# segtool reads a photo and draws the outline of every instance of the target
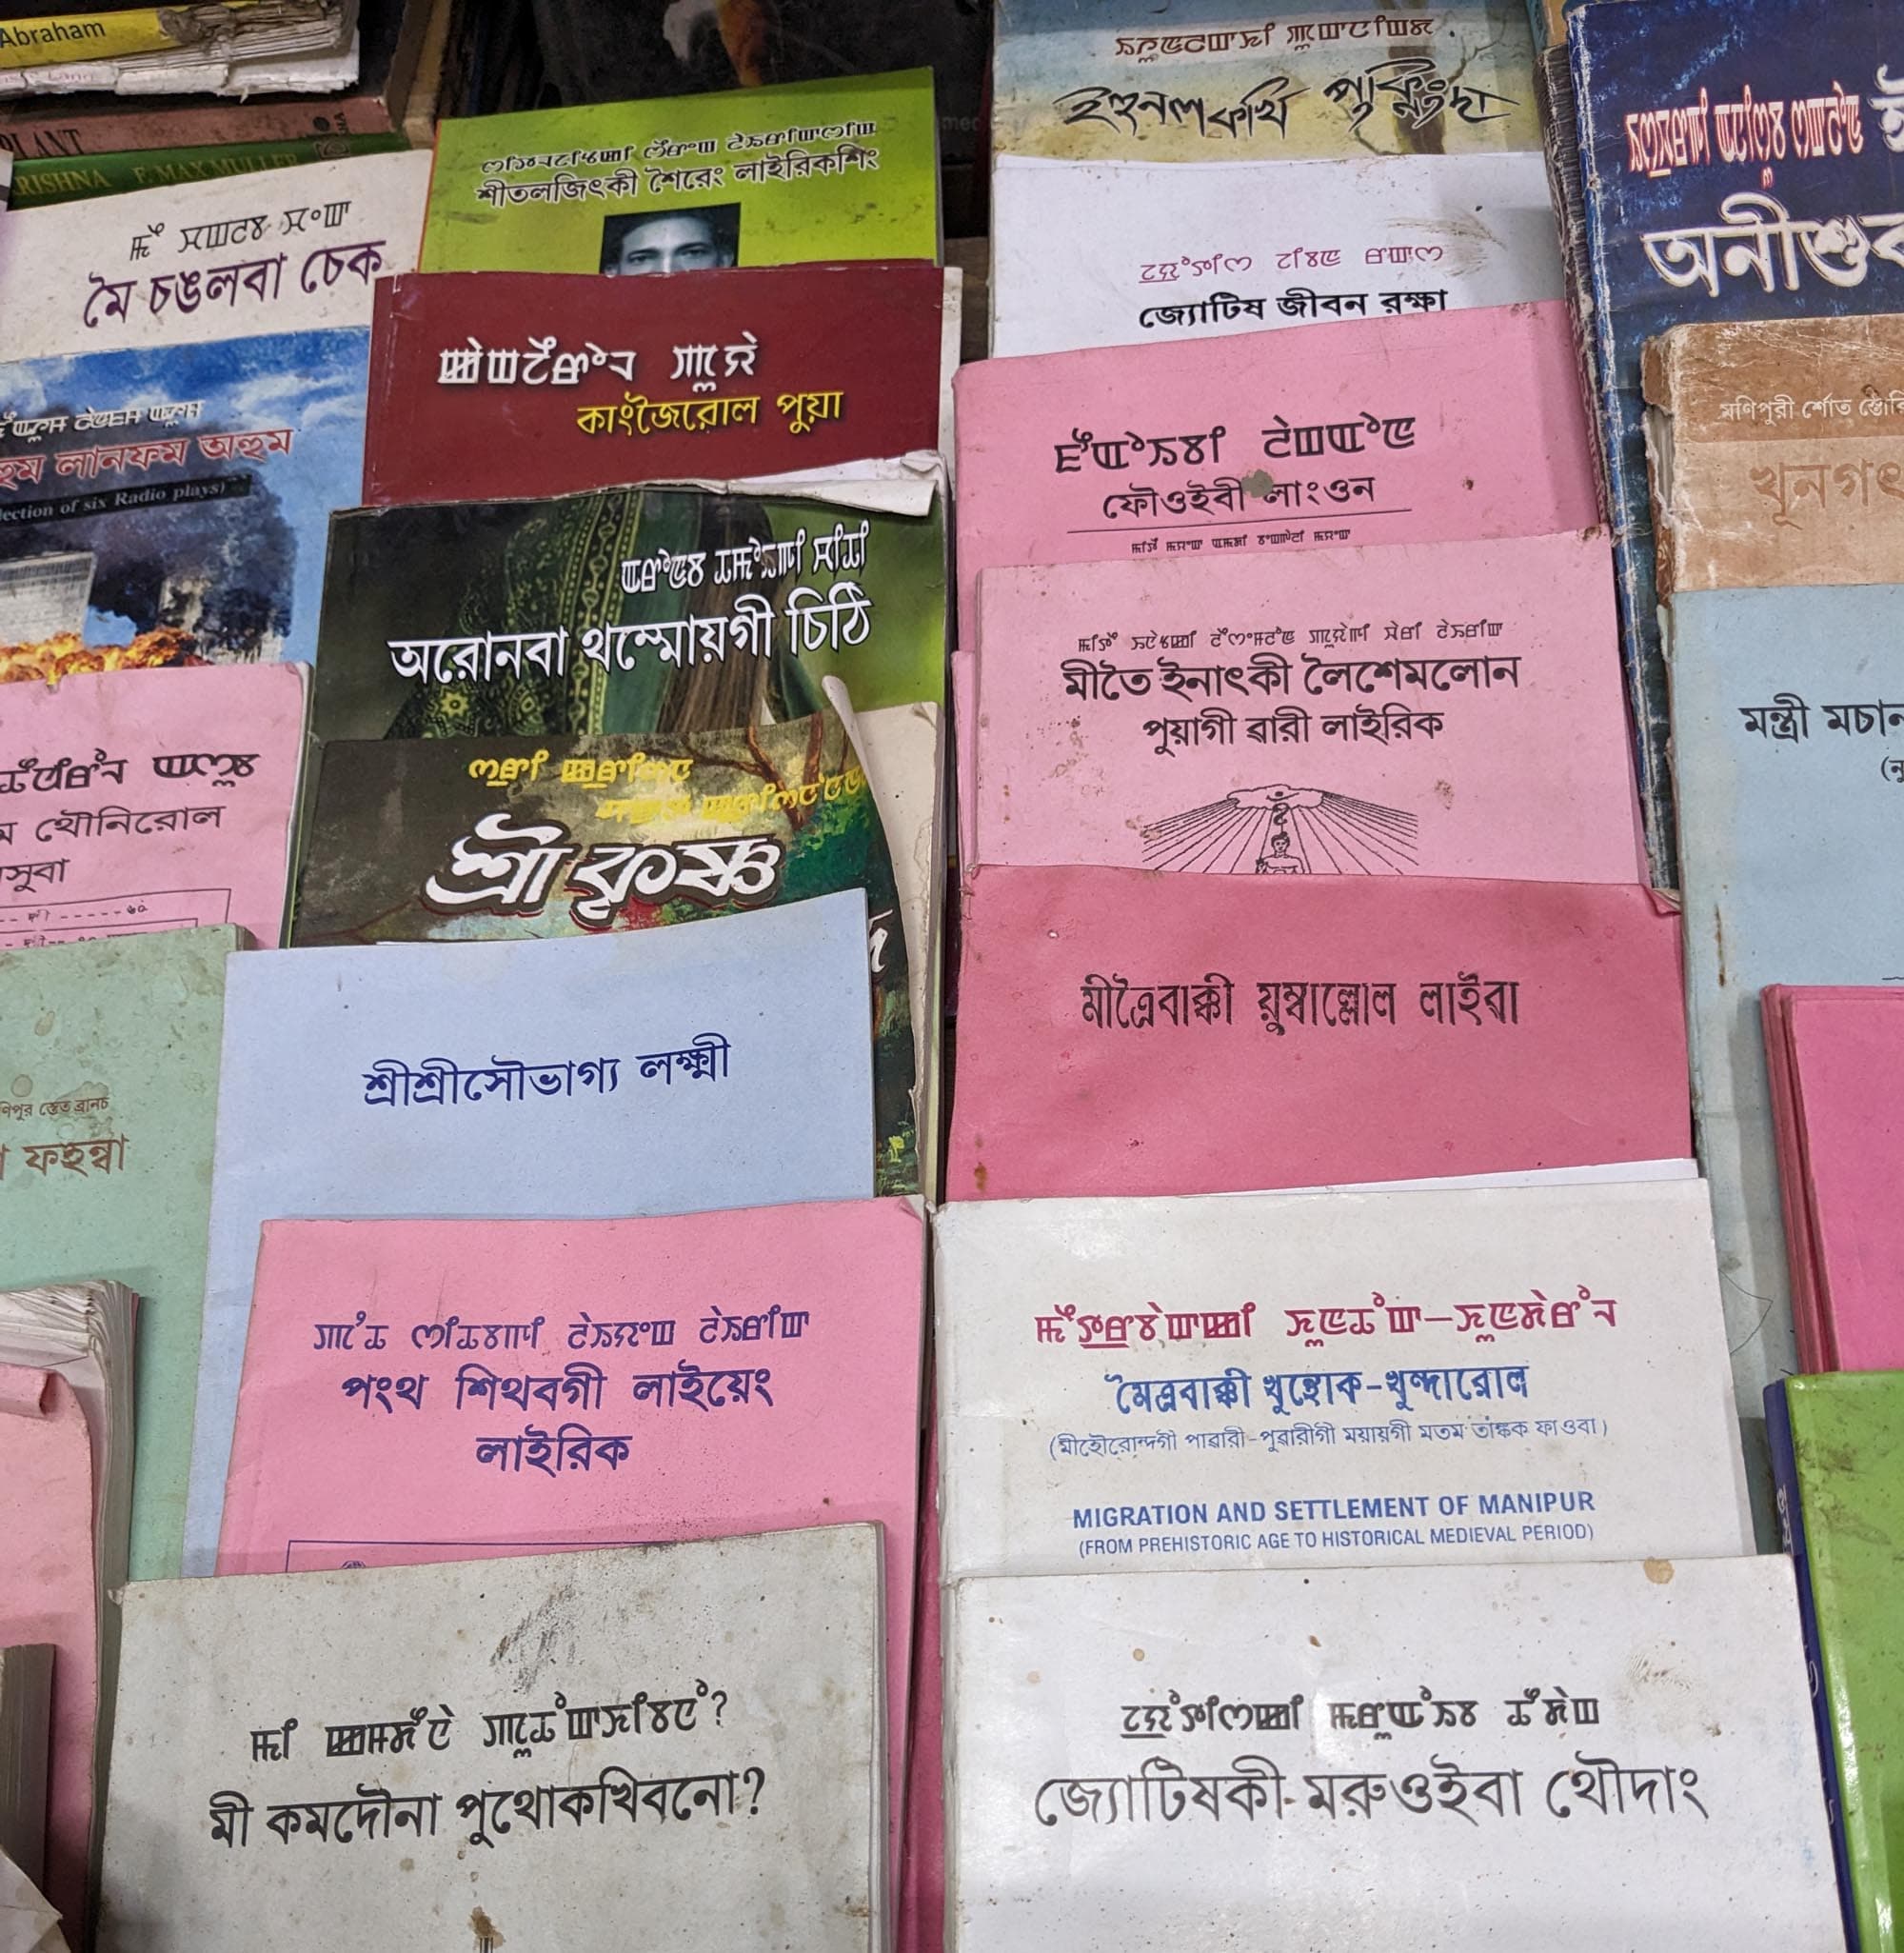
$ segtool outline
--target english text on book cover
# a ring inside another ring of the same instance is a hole
[[[823,677],[843,677],[857,709],[942,700],[944,687],[945,536],[939,498],[926,492],[917,516],[790,491],[723,494],[697,488],[625,488],[538,501],[436,504],[339,513],[332,522],[312,723],[323,739],[716,730],[820,710]]]
[[[603,103],[445,121],[440,127],[421,257],[421,269],[590,271],[625,276],[838,260],[937,259],[940,249],[938,150],[930,70],[625,103]]]
[[[742,479],[949,447],[949,373],[957,359],[957,275],[921,263],[735,269],[665,285],[583,275],[439,274],[380,280],[373,334],[364,501],[374,504],[555,494],[652,479]]]
[[[958,1202],[936,1224],[944,1577],[1202,1567],[1716,1557],[1751,1551],[1751,1533],[1705,1187],[1680,1183],[1209,1196],[1193,1199]]]
[[[369,333],[352,329],[10,364],[0,369],[0,681],[179,664],[252,664],[314,655],[328,513],[359,499]]]
[[[949,1199],[1222,1192],[1686,1158],[1691,1139],[1677,916],[1638,887],[1359,876],[1220,878],[1105,868],[981,868],[965,897],[958,1079],[946,1192]]]
[[[415,267],[430,165],[427,151],[400,151],[89,199],[83,215],[60,208],[12,212],[0,221],[0,284],[12,297],[0,315],[0,361],[370,324],[375,280]]]
[[[1173,165],[1069,163],[1001,158],[993,177],[992,354],[1005,356],[1247,331],[1348,318],[1398,317],[1559,298],[1564,286],[1544,160],[1537,151],[1492,154],[1232,165],[1197,169],[1194,200],[1185,203],[1183,171]],[[1118,211],[1115,227],[1100,221],[1107,206]]]
[[[217,1541],[261,1225],[277,1218],[603,1218],[869,1197],[873,1189],[870,1018],[863,895],[852,890],[687,927],[545,941],[399,944],[257,952],[231,960],[185,1559],[188,1572],[208,1572]]]
[[[974,581],[987,568],[1143,556],[1247,554],[1336,543],[1430,542],[1587,529],[1599,519],[1566,308],[1553,302],[1409,318],[1352,320],[1284,331],[979,362],[958,373],[960,644],[972,648]]]
[[[336,741],[326,747],[306,835],[294,941],[298,946],[394,941],[471,941],[640,930],[858,888],[865,891],[873,1002],[876,1185],[882,1194],[920,1190],[911,973],[890,851],[864,768],[838,715],[829,710],[802,719],[679,738],[625,735],[591,739]]]
[[[1458,0],[1419,12],[1322,0],[1251,10],[1232,0],[1001,0],[993,80],[993,146],[995,155],[1199,163],[1415,153],[1443,155],[1539,148],[1528,19],[1522,0]]]
[[[1265,563],[1160,559],[985,571],[981,579],[976,860],[1005,865],[1103,865],[1236,876],[1412,875],[1631,883],[1642,877],[1609,549],[1603,534],[1311,551]]]
[[[304,748],[305,674],[299,668],[277,665],[74,674],[53,688],[30,683],[6,695],[7,736],[32,757],[0,768],[0,947],[28,947],[96,936],[234,923],[261,947],[277,947],[287,912],[290,837]]]

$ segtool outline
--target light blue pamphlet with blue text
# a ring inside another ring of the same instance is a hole
[[[213,1571],[262,1222],[284,1218],[617,1218],[863,1198],[873,1194],[871,1048],[864,892],[854,890],[696,926],[573,939],[259,951],[230,960],[228,986],[208,1273],[185,1545],[187,1575]],[[437,1299],[444,1315],[477,1298],[447,1292]]]

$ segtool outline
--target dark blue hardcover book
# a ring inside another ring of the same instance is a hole
[[[1836,1748],[1831,1727],[1829,1700],[1824,1688],[1816,1611],[1813,1596],[1801,1498],[1785,1380],[1768,1385],[1763,1394],[1767,1434],[1783,1547],[1793,1562],[1813,1708],[1848,1952],[1860,1953],[1860,1941],[1853,1897],[1848,1848],[1843,1825]]]
[[[1638,743],[1640,787],[1656,881],[1676,884],[1667,755],[1667,714],[1640,389],[1641,346],[1676,324],[1904,309],[1904,0],[1579,0],[1566,11],[1586,220],[1585,255],[1601,428],[1621,589],[1622,622]]]

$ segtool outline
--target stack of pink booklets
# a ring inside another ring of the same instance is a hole
[[[1761,1000],[1796,1341],[1805,1372],[1904,1368],[1904,1222],[1897,1196],[1900,1168],[1904,1168],[1904,992],[1874,987],[1780,987],[1765,988]]]

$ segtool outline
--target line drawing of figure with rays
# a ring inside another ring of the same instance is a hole
[[[1418,822],[1406,812],[1317,787],[1278,784],[1237,789],[1221,800],[1162,819],[1140,829],[1145,867],[1190,872],[1275,875],[1352,874],[1405,874],[1417,867]]]

